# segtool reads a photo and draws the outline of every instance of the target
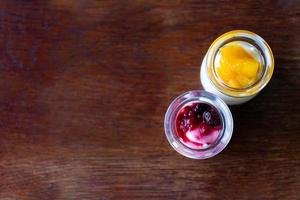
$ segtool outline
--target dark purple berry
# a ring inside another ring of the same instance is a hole
[[[203,114],[203,119],[205,123],[209,125],[213,125],[212,116],[210,112],[209,111],[205,111]]]
[[[193,111],[196,113],[202,115],[204,111],[205,111],[210,107],[206,104],[202,104],[198,103],[195,105],[194,104]]]
[[[204,112],[203,115],[203,119],[205,123],[212,126],[216,126],[220,124],[220,120],[219,115],[216,110],[215,110],[211,108],[210,110]]]
[[[202,115],[206,108],[206,104],[204,104],[196,103],[192,105],[192,110],[194,113],[195,118],[200,122],[202,121]]]

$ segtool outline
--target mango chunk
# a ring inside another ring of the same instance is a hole
[[[242,74],[250,78],[256,78],[258,73],[259,67],[259,63],[257,61],[249,60],[245,60],[241,68],[241,74]]]
[[[241,88],[241,86],[239,82],[234,79],[232,79],[228,81],[228,85],[233,88]]]
[[[220,59],[216,69],[217,74],[222,81],[227,85],[231,87],[239,89],[241,88],[245,88],[253,84],[258,78],[260,63],[255,56],[248,51],[241,45],[237,43],[230,44],[230,43],[220,49]]]
[[[230,69],[222,70],[223,69],[219,67],[215,69],[217,70],[216,71],[217,73],[223,81],[227,82],[235,76],[233,71],[229,70]]]

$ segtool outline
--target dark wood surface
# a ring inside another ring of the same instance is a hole
[[[0,200],[31,200],[54,199],[64,200],[81,199],[101,200],[116,199],[300,199],[300,1],[272,1],[120,1],[62,0],[34,1],[0,0]],[[231,107],[235,124],[234,135],[228,147],[219,156],[202,161],[185,158],[174,151],[167,142],[163,128],[163,120],[166,109],[173,98],[185,91],[202,88],[199,81],[200,63],[212,41],[221,34],[232,29],[246,29],[261,35],[272,47],[276,60],[275,73],[270,83],[254,100],[244,105]]]

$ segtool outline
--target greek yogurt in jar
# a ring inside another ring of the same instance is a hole
[[[222,35],[213,42],[205,56],[202,62],[200,73],[201,82],[205,90],[218,96],[230,105],[242,104],[248,101],[257,95],[267,84],[270,80],[272,76],[274,68],[274,60],[272,52],[268,44],[259,36],[252,32],[241,30],[237,30],[228,32]]]
[[[184,93],[175,98],[169,106],[165,115],[164,124],[165,133],[168,141],[170,144],[177,152],[186,157],[194,159],[205,159],[213,157],[220,153],[228,144],[232,136],[234,123],[230,109],[228,107],[223,100],[215,95],[205,91],[199,90],[192,90]]]

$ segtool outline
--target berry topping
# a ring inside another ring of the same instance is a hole
[[[181,109],[178,114],[176,118],[176,130],[178,137],[180,137],[182,142],[186,145],[192,148],[200,148],[207,147],[212,144],[216,141],[220,132],[222,128],[220,124],[220,118],[219,114],[215,108],[210,105],[203,103],[198,103],[198,102],[186,106]]]

